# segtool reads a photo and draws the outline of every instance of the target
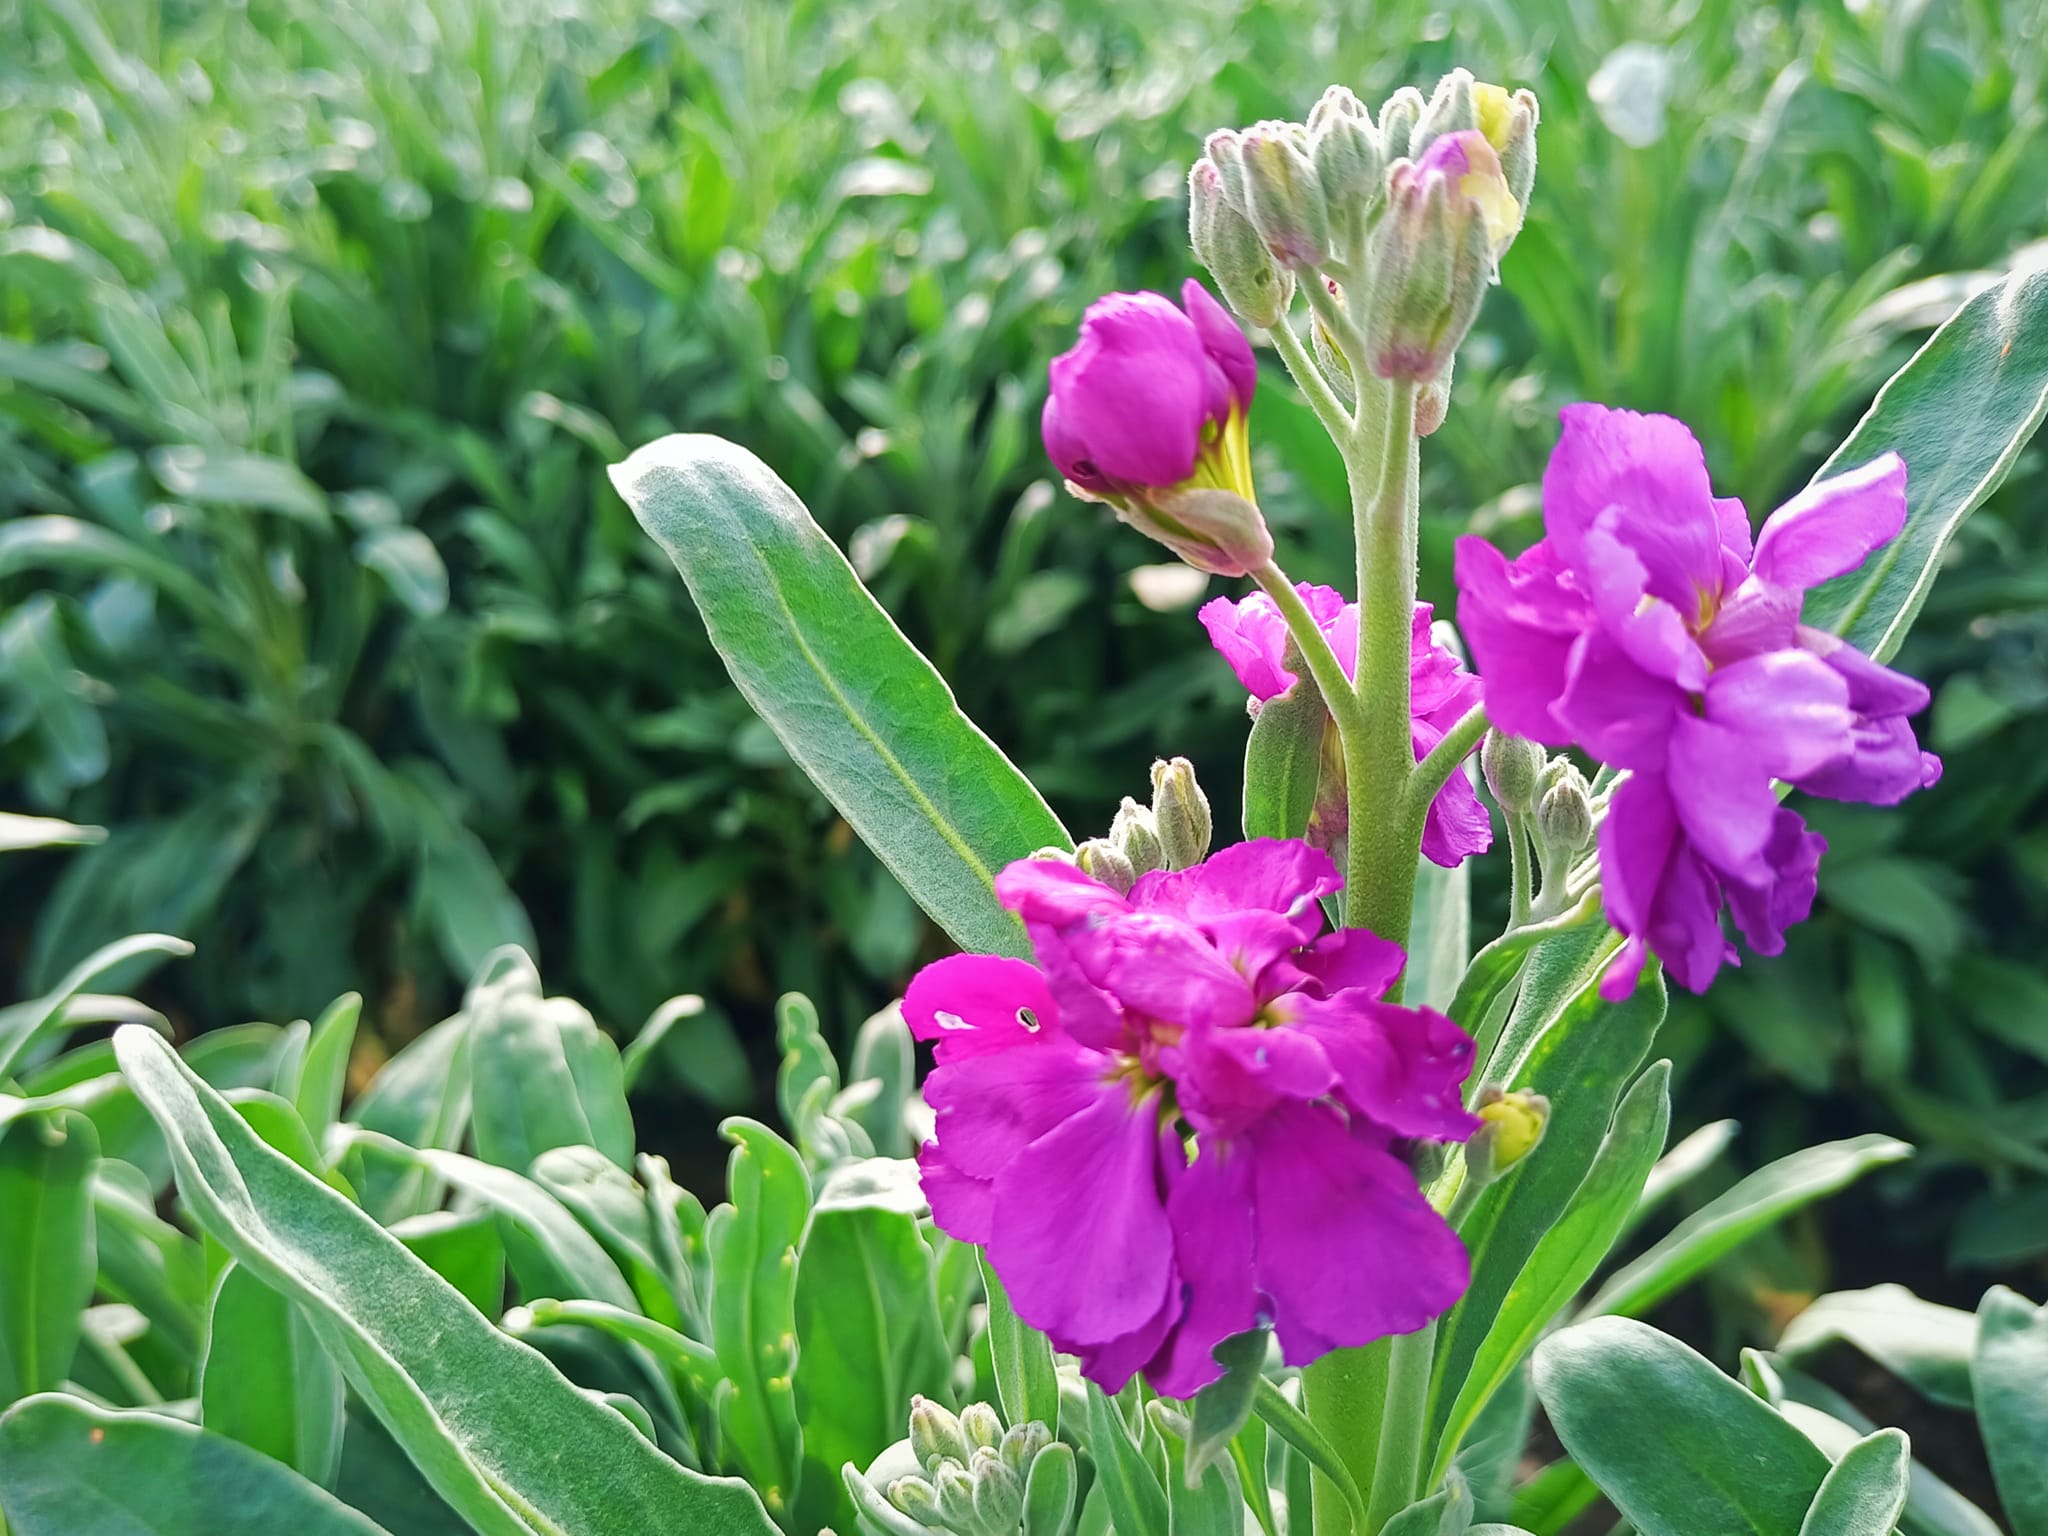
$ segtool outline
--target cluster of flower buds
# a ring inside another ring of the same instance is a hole
[[[911,1401],[909,1448],[923,1474],[898,1477],[887,1483],[886,1499],[894,1509],[928,1531],[956,1536],[1019,1536],[1026,1523],[1026,1501],[1033,1465],[1054,1441],[1045,1424],[1033,1420],[1005,1430],[997,1411],[987,1403],[972,1403],[958,1415],[920,1395]]]
[[[1073,860],[1087,875],[1123,895],[1129,892],[1139,877],[1158,870],[1185,870],[1207,858],[1213,827],[1211,808],[1187,758],[1157,759],[1151,768],[1152,798],[1149,808],[1125,796],[1106,837],[1087,839],[1076,849]]]
[[[1476,82],[1464,69],[1445,76],[1430,99],[1404,87],[1382,106],[1377,123],[1354,92],[1331,86],[1302,124],[1272,121],[1212,134],[1190,175],[1190,233],[1195,252],[1241,319],[1268,330],[1283,322],[1297,281],[1338,286],[1349,293],[1373,374],[1424,386],[1418,413],[1426,430],[1441,421],[1451,359],[1520,225],[1535,181],[1537,104],[1533,94]],[[1318,352],[1340,393],[1349,391],[1351,363],[1321,334]]]

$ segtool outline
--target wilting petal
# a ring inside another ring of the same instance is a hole
[[[1688,615],[1698,610],[1701,592],[1717,593],[1722,576],[1722,525],[1700,447],[1685,425],[1671,418],[1578,403],[1560,411],[1563,430],[1543,477],[1544,526],[1568,568],[1585,572],[1593,561],[1585,542],[1602,514],[1613,508],[1621,514],[1612,531],[1643,564],[1647,592]]]
[[[1766,872],[1762,856],[1778,806],[1768,769],[1760,762],[1756,745],[1734,730],[1686,714],[1675,723],[1665,774],[1687,838],[1712,867],[1736,879],[1761,880]]]
[[[1465,1111],[1459,1089],[1472,1068],[1474,1046],[1470,1038],[1453,1021],[1431,1010],[1372,1001],[1354,990],[1323,1001],[1304,997],[1287,1000],[1288,1030],[1313,1038],[1336,1071],[1345,1105],[1393,1135],[1462,1141],[1478,1128],[1478,1121]]]
[[[1896,453],[1888,452],[1865,464],[1812,484],[1770,516],[1757,539],[1752,569],[1757,576],[1768,583],[1800,592],[1859,567],[1871,552],[1900,534],[1906,520],[1906,466]]]
[[[1851,751],[1816,771],[1793,779],[1800,789],[1827,799],[1892,806],[1919,789],[1932,787],[1941,777],[1941,759],[1921,750],[1910,724],[1901,716],[1860,720],[1851,733]]]
[[[965,954],[948,957],[923,968],[913,979],[904,997],[903,1015],[915,1039],[937,1041],[936,1059],[942,1064],[989,1051],[1001,1051],[1032,1042],[1042,1033],[1059,1031],[1059,1013],[1040,969],[1020,960]]]
[[[1808,775],[1845,756],[1852,749],[1848,683],[1820,659],[1800,650],[1761,654],[1721,668],[1710,678],[1705,694],[1705,719],[1740,736],[1757,768],[1771,776],[1792,780]]]
[[[1573,654],[1566,690],[1552,712],[1570,731],[1571,736],[1602,762],[1638,770],[1655,770],[1663,766],[1670,735],[1680,713],[1690,706],[1686,693],[1668,680],[1645,671],[1604,631],[1589,632]]]
[[[1173,1298],[1173,1246],[1165,1205],[1156,1099],[1135,1102],[1126,1085],[1113,1083],[1088,1107],[1029,1144],[995,1178],[993,1231],[987,1250],[1017,1313],[1033,1327],[1074,1344],[1103,1344],[1152,1323]]]
[[[1165,1348],[1146,1370],[1149,1383],[1164,1396],[1186,1399],[1224,1373],[1212,1354],[1221,1341],[1256,1325],[1259,1309],[1254,1282],[1254,1232],[1250,1154],[1247,1148],[1221,1141],[1204,1147],[1184,1174],[1175,1181],[1169,1201],[1183,1306],[1178,1323]]]
[[[1334,1109],[1298,1104],[1277,1109],[1253,1133],[1257,1284],[1273,1301],[1276,1331],[1288,1364],[1306,1364],[1333,1349],[1363,1345],[1379,1338],[1413,1331],[1454,1304],[1469,1282],[1469,1261],[1456,1236],[1423,1196],[1410,1169],[1369,1134],[1349,1132]]]
[[[1495,728],[1553,746],[1568,744],[1570,732],[1553,717],[1552,706],[1565,692],[1572,646],[1594,619],[1590,601],[1571,584],[1548,544],[1538,544],[1511,563],[1485,539],[1467,536],[1457,540],[1455,562],[1459,590],[1458,623],[1475,660],[1490,718]]]
[[[1817,887],[1817,868],[1827,845],[1824,837],[1808,830],[1801,816],[1781,807],[1765,854],[1770,876],[1755,887],[1729,881],[1726,890],[1729,906],[1747,943],[1761,955],[1773,956],[1783,952],[1785,930],[1808,917]]]

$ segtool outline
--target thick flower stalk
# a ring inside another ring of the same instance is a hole
[[[1285,621],[1271,595],[1257,591],[1241,600],[1217,598],[1204,605],[1198,615],[1216,648],[1255,700],[1266,701],[1286,693],[1298,680],[1284,663],[1289,636]],[[1420,761],[1480,702],[1481,681],[1466,671],[1456,654],[1434,638],[1431,604],[1415,604],[1412,618],[1409,699],[1414,756]],[[1492,846],[1490,817],[1466,774],[1453,772],[1431,800],[1422,832],[1421,854],[1450,869]],[[1358,609],[1332,588],[1302,583],[1295,588],[1325,637],[1346,679],[1356,675]],[[1333,807],[1336,825],[1312,825],[1309,841],[1331,847],[1349,830],[1341,753],[1326,764],[1325,777],[1334,781],[1318,792],[1317,803]]]
[[[1926,687],[1798,620],[1806,591],[1859,565],[1904,526],[1906,465],[1893,453],[1810,487],[1769,517],[1755,541],[1741,503],[1713,495],[1698,442],[1673,419],[1579,404],[1563,411],[1564,430],[1543,479],[1546,538],[1513,561],[1477,537],[1458,543],[1459,619],[1483,680],[1487,710],[1496,727],[1550,746],[1573,744],[1630,775],[1614,792],[1598,840],[1608,918],[1627,940],[1602,989],[1609,998],[1625,996],[1653,952],[1682,985],[1699,992],[1737,954],[1720,926],[1724,904],[1752,949],[1780,953],[1786,929],[1809,914],[1823,840],[1779,800],[1778,782],[1828,798],[1889,805],[1939,778],[1939,760],[1920,749],[1906,718],[1927,706]]]
[[[1257,366],[1241,329],[1198,282],[1185,282],[1180,307],[1157,293],[1112,293],[1089,305],[1077,345],[1053,360],[1041,426],[1046,449],[1075,495],[1111,505],[1122,520],[1174,550],[1187,563],[1214,574],[1242,576],[1261,568],[1272,556],[1273,543],[1255,504],[1249,459],[1247,415],[1256,386]]]
[[[1462,1141],[1479,1125],[1459,1097],[1473,1055],[1470,1039],[1442,1014],[1382,1001],[1405,961],[1401,949],[1358,929],[1323,935],[1320,901],[1342,885],[1328,856],[1296,841],[1238,843],[1188,870],[1147,873],[1124,896],[1061,860],[1020,860],[997,877],[998,894],[1024,921],[1038,963],[979,956],[951,956],[920,971],[904,1002],[913,1033],[936,1044],[936,1067],[925,1085],[937,1132],[919,1153],[924,1188],[938,1225],[959,1240],[984,1244],[1016,1311],[1111,1392],[1140,1370],[1161,1393],[1185,1398],[1222,1373],[1211,1352],[1219,1341],[1269,1319],[1289,1363],[1421,1327],[1453,1304],[1467,1283],[1467,1258],[1454,1233],[1424,1196],[1398,1146],[1407,1139]]]

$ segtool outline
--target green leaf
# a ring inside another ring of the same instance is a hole
[[[382,1536],[383,1529],[278,1462],[229,1439],[159,1413],[104,1411],[74,1397],[52,1394],[24,1401],[0,1418],[0,1506],[12,1536],[355,1536]]]
[[[502,949],[488,959],[472,986],[466,1008],[472,1036],[470,1060],[473,1129],[478,1154],[485,1162],[526,1174],[543,1152],[562,1146],[593,1146],[622,1169],[631,1165],[635,1136],[625,1097],[623,1069],[618,1050],[582,1006],[566,998],[545,998],[532,960],[516,949]]]
[[[980,1270],[987,1297],[987,1331],[998,1396],[1007,1423],[1014,1425],[1036,1420],[1058,1434],[1060,1397],[1052,1346],[1045,1336],[1018,1319],[986,1254],[980,1254]]]
[[[1383,1528],[1381,1536],[1465,1536],[1470,1529],[1474,1513],[1474,1500],[1465,1479],[1453,1469],[1446,1477],[1445,1486],[1436,1493],[1396,1513]]]
[[[1663,1152],[1670,1117],[1669,1062],[1659,1061],[1642,1074],[1623,1099],[1582,1183],[1558,1221],[1542,1237],[1514,1282],[1472,1361],[1440,1437],[1429,1483],[1444,1474],[1486,1403],[1499,1391],[1548,1325],[1590,1279],[1622,1231],[1652,1167]]]
[[[271,511],[323,529],[330,520],[326,494],[291,463],[259,454],[211,451],[187,443],[155,450],[150,457],[152,471],[163,486],[175,496],[219,506]]]
[[[1255,1388],[1254,1411],[1265,1424],[1315,1470],[1330,1480],[1337,1488],[1357,1525],[1365,1525],[1367,1509],[1358,1486],[1337,1450],[1307,1416],[1269,1378],[1261,1377]],[[1306,1506],[1295,1502],[1295,1491],[1290,1487],[1290,1507],[1298,1509]]]
[[[92,1178],[99,1160],[98,1138],[91,1121],[74,1111],[23,1116],[0,1131],[0,1404],[56,1388],[68,1378],[81,1333],[83,1311],[92,1299],[96,1263]]]
[[[1302,838],[1313,811],[1330,717],[1320,692],[1290,639],[1284,662],[1298,680],[1286,693],[1262,703],[1248,735],[1244,770],[1243,825],[1246,838]]]
[[[1077,1462],[1072,1447],[1056,1442],[1043,1448],[1033,1460],[1027,1478],[1022,1536],[1066,1536],[1069,1521],[1073,1513],[1078,1482]]]
[[[394,1221],[388,1229],[416,1256],[457,1289],[470,1304],[487,1317],[499,1316],[504,1300],[505,1250],[496,1219],[487,1211],[458,1214],[450,1211],[435,1211]]]
[[[352,1107],[351,1120],[367,1131],[413,1148],[453,1149],[460,1145],[470,1119],[469,1021],[460,1015],[432,1026],[402,1048],[384,1064]],[[432,1175],[424,1166],[408,1162],[395,1168],[370,1166],[360,1184],[365,1207],[386,1223],[433,1208],[439,1201]]]
[[[1166,1459],[1165,1488],[1170,1536],[1244,1536],[1245,1506],[1234,1464],[1226,1457],[1214,1460],[1205,1468],[1190,1473],[1184,1456],[1190,1428],[1187,1417],[1155,1398],[1145,1406],[1154,1428],[1160,1433]]]
[[[184,1200],[207,1231],[257,1276],[303,1307],[321,1342],[441,1496],[484,1536],[531,1536],[536,1530],[582,1536],[628,1529],[654,1536],[773,1535],[752,1491],[737,1483],[690,1474],[654,1449],[622,1416],[580,1393],[541,1356],[491,1325],[452,1288],[348,1200],[270,1149],[152,1033],[130,1025],[114,1037],[121,1069],[169,1138]]]
[[[1021,926],[993,897],[992,876],[1006,864],[1044,846],[1072,847],[1071,839],[1034,789],[991,741],[960,712],[944,680],[901,634],[793,493],[752,453],[713,436],[675,434],[640,449],[611,471],[614,483],[643,526],[675,562],[734,681],[796,760],[921,906],[966,950],[1021,956],[1028,952]]]
[[[1199,1476],[1210,1463],[1228,1455],[1233,1442],[1252,1414],[1257,1387],[1268,1352],[1269,1331],[1255,1329],[1229,1337],[1214,1347],[1213,1357],[1226,1368],[1223,1376],[1199,1391],[1191,1402],[1187,1460],[1191,1474]]]
[[[628,1174],[592,1147],[564,1146],[542,1153],[533,1166],[532,1179],[567,1207],[588,1232],[595,1236],[626,1278],[643,1311],[670,1326],[682,1326],[683,1318],[662,1259],[658,1254],[647,1192]]]
[[[10,812],[0,812],[0,853],[56,846],[92,844],[103,841],[106,836],[105,828],[71,823],[60,819]]]
[[[139,934],[103,946],[70,970],[55,987],[40,997],[0,1010],[0,1081],[6,1081],[22,1051],[45,1029],[63,1024],[66,1004],[97,976],[133,958],[147,954],[190,955],[194,947],[185,940],[166,934]]]
[[[1454,869],[1445,869],[1424,858],[1418,864],[1403,997],[1405,1003],[1444,1011],[1451,1006],[1470,961],[1470,861],[1462,861]]]
[[[1700,1175],[1718,1159],[1731,1143],[1738,1128],[1737,1121],[1724,1119],[1706,1124],[1684,1138],[1671,1148],[1653,1169],[1628,1225],[1631,1231],[1680,1189]]]
[[[1901,1285],[1887,1284],[1864,1290],[1832,1293],[1820,1297],[1787,1325],[1776,1349],[1787,1361],[1804,1362],[1837,1340],[1849,1343],[1939,1405],[1968,1412],[1974,1404],[1970,1365],[1977,1345],[1978,1319],[1967,1312],[1925,1301]]]
[[[1891,449],[1906,461],[1908,514],[1904,531],[1856,570],[1810,591],[1803,606],[1804,623],[1838,634],[1880,662],[1894,655],[1925,600],[1949,542],[1965,518],[2000,484],[2048,410],[2048,268],[2015,273],[1967,301],[1881,390],[1863,420],[1816,474],[1816,479],[1866,463]]]
[[[207,1261],[200,1243],[157,1215],[154,1190],[147,1177],[131,1166],[102,1159],[92,1182],[99,1292],[136,1308],[179,1359],[196,1362],[200,1350],[209,1288]]]
[[[1830,1467],[1826,1455],[1776,1411],[1680,1342],[1632,1319],[1608,1317],[1573,1326],[1548,1338],[1535,1353],[1535,1380],[1540,1399],[1565,1449],[1642,1536],[1788,1536],[1796,1532]]]
[[[324,1137],[326,1131],[338,1119],[346,1084],[348,1067],[362,1006],[361,995],[347,992],[330,1004],[312,1028],[293,1101],[317,1145]]]
[[[801,1464],[802,1440],[792,1384],[795,1350],[794,1298],[797,1254],[810,1206],[809,1176],[797,1152],[767,1127],[739,1116],[722,1122],[720,1132],[733,1146],[726,1178],[731,1202],[711,1212],[706,1233],[713,1273],[712,1328],[714,1350],[732,1389],[720,1399],[720,1419],[724,1434],[770,1513],[780,1518],[794,1510]]]
[[[1090,1381],[1087,1385],[1089,1448],[1096,1469],[1096,1485],[1102,1488],[1115,1536],[1169,1536],[1169,1516],[1166,1496],[1159,1480],[1132,1439],[1115,1402]]]
[[[2018,1536],[2039,1536],[2048,1531],[2048,1308],[2037,1308],[2017,1293],[2001,1285],[1988,1292],[1979,1311],[1979,1336],[1972,1372],[1978,1416],[1998,1492]]]
[[[314,1483],[330,1487],[339,1464],[345,1388],[339,1369],[325,1353],[299,1309],[241,1265],[232,1263],[222,1274],[213,1295],[198,1390],[203,1426],[291,1467]]]
[[[911,1395],[948,1398],[952,1360],[937,1312],[932,1255],[919,1232],[916,1217],[899,1203],[833,1177],[820,1193],[799,1253],[794,1301],[797,1353],[796,1406],[805,1456],[801,1529],[830,1524],[842,1529],[853,1513],[842,1501],[836,1469],[848,1460],[864,1466],[902,1436]]]
[[[1841,1189],[1872,1169],[1901,1161],[1913,1154],[1910,1145],[1876,1133],[1800,1150],[1750,1175],[1699,1210],[1641,1256],[1607,1279],[1581,1315],[1640,1315],[1749,1238],[1811,1202]]]
[[[1798,1536],[1879,1536],[1893,1529],[1905,1509],[1909,1487],[1910,1447],[1906,1434],[1896,1429],[1884,1429],[1856,1443],[1838,1459],[1824,1480],[1798,1531]]]
[[[1518,1013],[1551,1014],[1542,1030],[1516,1023],[1503,1039],[1503,1048],[1527,1027],[1535,1037],[1515,1051],[1511,1070],[1498,1081],[1545,1095],[1553,1107],[1542,1141],[1523,1161],[1479,1195],[1458,1228],[1472,1259],[1472,1279],[1465,1296],[1440,1323],[1432,1392],[1431,1433],[1441,1438],[1444,1425],[1481,1346],[1533,1252],[1568,1206],[1610,1130],[1624,1089],[1635,1079],[1665,1013],[1662,978],[1650,978],[1624,1003],[1610,1004],[1599,998],[1587,947],[1574,946],[1552,953],[1582,935],[1570,934],[1548,942],[1532,957]],[[1582,986],[1553,1012],[1543,1000],[1559,988],[1558,972]]]

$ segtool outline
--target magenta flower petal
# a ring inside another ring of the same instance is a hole
[[[1584,569],[1593,563],[1585,542],[1603,513],[1618,508],[1624,515],[1614,533],[1643,565],[1647,592],[1684,613],[1696,612],[1702,591],[1717,592],[1722,574],[1722,528],[1701,449],[1685,425],[1671,418],[1579,403],[1560,412],[1563,429],[1542,481],[1546,531],[1568,567]]]
[[[1194,925],[1159,913],[1140,912],[1079,928],[1061,941],[1090,981],[1129,1009],[1153,1019],[1184,1024],[1241,1025],[1250,1019],[1257,1006],[1249,981],[1226,961]]]
[[[1839,674],[1848,686],[1850,707],[1862,716],[1881,717],[1917,714],[1929,706],[1930,692],[1924,683],[1876,662],[1834,634],[1802,626],[1795,632],[1798,646],[1816,656]]]
[[[1309,1030],[1291,1027],[1207,1029],[1190,1031],[1181,1049],[1176,1079],[1180,1104],[1197,1131],[1205,1137],[1235,1137],[1282,1100],[1310,1101],[1327,1095],[1338,1082],[1332,1062]]]
[[[1779,805],[1767,772],[1759,771],[1751,741],[1732,729],[1691,716],[1682,716],[1674,725],[1665,776],[1687,838],[1715,868],[1747,881],[1764,878],[1763,852]]]
[[[1452,868],[1490,848],[1492,839],[1491,818],[1464,769],[1452,773],[1432,801],[1426,815],[1420,850],[1423,856],[1441,867]]]
[[[1186,1399],[1224,1374],[1212,1351],[1225,1339],[1254,1327],[1260,1308],[1254,1284],[1254,1229],[1250,1159],[1245,1148],[1224,1144],[1204,1151],[1175,1183],[1168,1203],[1186,1305],[1166,1346],[1147,1368],[1148,1381],[1164,1396]]]
[[[1694,692],[1704,685],[1708,670],[1704,653],[1688,626],[1686,615],[1709,609],[1709,600],[1695,592],[1688,607],[1677,606],[1654,592],[1648,569],[1636,548],[1621,535],[1619,509],[1608,509],[1585,534],[1586,584],[1605,632],[1646,672]]]
[[[1415,1330],[1453,1305],[1469,1282],[1469,1261],[1456,1235],[1422,1195],[1409,1168],[1367,1132],[1348,1130],[1334,1110],[1314,1105],[1289,1105],[1268,1116],[1249,1138],[1256,1160],[1254,1194],[1258,1286],[1273,1300],[1277,1334],[1287,1363],[1304,1364],[1329,1351]]]
[[[1058,1011],[1039,969],[1023,961],[989,956],[955,955],[926,966],[914,977],[904,997],[903,1015],[915,1039],[937,1042],[936,1057],[942,1063],[989,1051],[1011,1049],[1059,1027]]]
[[[1063,1037],[1050,1037],[1027,1048],[956,1059],[926,1079],[925,1096],[937,1119],[937,1138],[945,1149],[947,1166],[963,1175],[991,1181],[1033,1141],[1090,1106],[1105,1092],[1116,1062]]]
[[[1603,983],[1602,994],[1614,1001],[1629,995],[1645,944],[1661,959],[1672,976],[1691,991],[1703,992],[1721,965],[1735,958],[1720,925],[1721,886],[1681,832],[1680,810],[1667,783],[1656,775],[1635,775],[1617,788],[1598,836],[1606,906],[1613,926],[1632,941]]]
[[[1301,933],[1296,944],[1307,944],[1324,926],[1318,901],[1342,888],[1343,881],[1329,855],[1298,840],[1253,839],[1225,847],[1200,864],[1183,871],[1157,872],[1142,878],[1131,894],[1131,904],[1142,909],[1177,915],[1199,924],[1222,919],[1247,911],[1274,913],[1290,919]]]
[[[1799,779],[1848,754],[1855,717],[1848,706],[1849,688],[1843,677],[1807,651],[1789,650],[1760,654],[1723,667],[1710,678],[1704,693],[1705,719],[1736,734],[1747,744],[1753,768],[1776,778]]]
[[[1166,1305],[1135,1330],[1105,1343],[1071,1344],[1061,1340],[1059,1347],[1077,1355],[1083,1375],[1111,1394],[1121,1391],[1133,1376],[1154,1360],[1174,1332],[1186,1303],[1186,1288],[1176,1272]]]
[[[1296,961],[1301,972],[1314,983],[1315,995],[1326,996],[1347,989],[1360,989],[1375,999],[1383,995],[1399,975],[1407,959],[1401,947],[1364,929],[1340,929],[1319,939]]]
[[[1088,1108],[1066,1119],[1023,1149],[994,1180],[994,1224],[988,1250],[1020,1318],[1058,1340],[1091,1345],[1114,1341],[1153,1322],[1175,1295],[1172,1236],[1164,1204],[1164,1179],[1156,1100],[1135,1102],[1126,1084],[1107,1083]],[[1086,1232],[1076,1228],[1075,1213],[1087,1212]]]
[[[1745,572],[1749,569],[1753,554],[1753,533],[1745,506],[1739,498],[1717,498],[1713,501],[1724,557],[1732,556],[1738,568]]]
[[[1823,837],[1808,830],[1796,812],[1780,808],[1765,853],[1769,873],[1766,880],[1754,886],[1731,882],[1727,890],[1730,909],[1746,941],[1758,954],[1773,956],[1783,952],[1785,930],[1808,917],[1816,892],[1818,864],[1828,845]]]
[[[1896,453],[1888,452],[1865,464],[1812,484],[1779,509],[1766,522],[1756,542],[1752,569],[1759,578],[1773,585],[1800,592],[1857,568],[1873,551],[1898,536],[1906,521],[1906,466]]]
[[[1457,618],[1482,681],[1489,719],[1501,730],[1556,747],[1570,741],[1569,730],[1553,717],[1552,707],[1566,691],[1573,646],[1594,620],[1590,603],[1559,564],[1549,544],[1539,544],[1512,562],[1483,538],[1465,536],[1456,541],[1455,574],[1461,592]]]
[[[1315,1041],[1338,1076],[1345,1106],[1393,1135],[1462,1141],[1478,1128],[1478,1121],[1466,1112],[1459,1089],[1472,1067],[1474,1043],[1453,1021],[1431,1010],[1383,1003],[1351,991],[1326,999],[1290,998],[1288,1033],[1300,1033]]]
[[[1182,289],[1182,307],[1194,327],[1205,355],[1221,376],[1228,392],[1220,411],[1212,401],[1212,419],[1233,408],[1246,409],[1256,393],[1257,364],[1250,345],[1239,325],[1197,279],[1185,279]]]
[[[1152,486],[1173,486],[1192,475],[1211,401],[1210,363],[1193,322],[1170,301],[1154,293],[1112,293],[1089,305],[1077,346],[1053,360],[1049,372],[1061,436],[1046,447],[1071,480],[1070,467],[1115,481]],[[1061,462],[1056,453],[1077,444],[1086,449],[1082,460]]]
[[[1287,691],[1296,681],[1295,675],[1282,666],[1286,637],[1285,624],[1272,600],[1263,593],[1255,593],[1237,602],[1221,596],[1204,604],[1197,613],[1216,650],[1225,658],[1240,682],[1257,700],[1269,700]]]
[[[1565,692],[1552,709],[1552,716],[1568,728],[1572,737],[1602,761],[1642,771],[1662,768],[1670,732],[1678,714],[1688,708],[1688,694],[1672,682],[1643,670],[1604,630],[1589,632],[1573,655]]]
[[[1047,858],[1014,860],[996,875],[994,887],[1001,903],[1028,924],[1039,923],[1060,929],[1102,914],[1129,910],[1123,897],[1065,860]]]

